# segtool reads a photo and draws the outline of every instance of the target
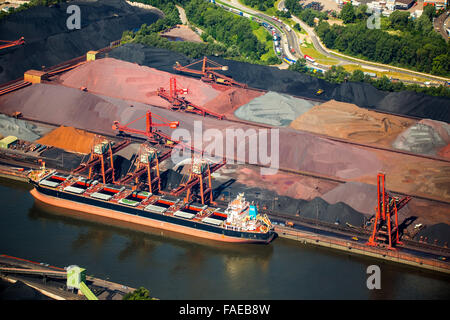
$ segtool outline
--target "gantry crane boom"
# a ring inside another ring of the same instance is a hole
[[[213,196],[211,180],[211,174],[218,170],[226,164],[226,160],[224,159],[218,163],[214,163],[210,165],[205,159],[201,159],[195,162],[194,157],[191,162],[191,166],[188,179],[185,183],[181,183],[178,187],[170,192],[171,195],[178,196],[184,192],[186,192],[185,202],[189,202],[191,200],[193,193],[193,188],[198,184],[200,191],[200,200],[202,204],[210,203],[213,204]]]
[[[169,139],[170,140],[168,136],[156,129],[156,127],[169,127],[173,129],[177,128],[179,125],[179,121],[170,121],[162,117],[152,113],[151,111],[147,111],[147,113],[140,117],[125,125],[121,125],[118,121],[114,121],[112,128],[120,133],[125,132],[146,136],[151,142],[157,142],[161,138]],[[146,131],[132,128],[128,126],[145,117],[146,121]],[[163,122],[161,123],[157,123],[152,120],[156,118]]]
[[[181,72],[185,72],[200,75],[202,75],[201,79],[206,82],[212,82],[228,86],[233,86],[237,87],[246,88],[247,86],[236,81],[229,77],[223,75],[216,72],[216,70],[226,71],[229,67],[221,65],[220,64],[209,59],[205,56],[203,59],[192,63],[185,66],[183,66],[177,61],[174,67],[174,69]],[[201,70],[191,68],[201,63],[202,65]]]
[[[185,99],[185,97],[179,96],[182,94],[187,94],[189,90],[180,88],[177,86],[177,82],[175,77],[170,77],[170,86],[168,91],[162,87],[158,88],[157,93],[160,97],[166,100],[171,103],[172,109],[177,110],[183,110],[187,112],[198,114],[204,116],[209,115],[215,117],[219,119],[224,119],[224,115],[217,113],[196,105]]]
[[[17,40],[12,41],[4,40],[0,40],[0,51],[2,49],[4,49],[10,47],[21,45],[25,43],[24,37],[22,37]],[[1,43],[5,43],[3,44],[1,44]]]

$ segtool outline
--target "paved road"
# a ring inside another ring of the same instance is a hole
[[[443,81],[447,78],[432,76],[427,74],[416,72],[401,68],[394,67],[389,65],[385,65],[380,63],[368,63],[367,61],[351,57],[348,58],[344,55],[336,54],[327,49],[320,40],[315,33],[313,28],[309,26],[298,18],[292,15],[292,20],[297,23],[299,23],[302,29],[305,30],[311,39],[316,50],[325,55],[332,58],[339,60],[343,64],[358,64],[362,67],[370,68],[377,67],[382,68],[386,71],[393,71],[402,73],[411,76],[419,76],[430,80],[439,81]],[[281,11],[284,7],[284,0],[281,0],[277,8]],[[406,82],[415,82],[413,81],[403,81]],[[419,81],[414,83],[420,83]],[[449,81],[450,79],[445,80]]]
[[[338,60],[340,64],[358,64],[360,67],[368,69],[378,68],[386,72],[395,72],[402,73],[411,77],[417,77],[417,76],[442,83],[445,81],[450,81],[450,78],[439,77],[392,66],[374,62],[368,62],[364,60],[351,57],[328,50],[315,33],[313,28],[309,26],[298,18],[292,15],[292,20],[300,25],[303,30],[308,34],[316,50],[326,56]],[[216,2],[228,7],[232,6],[242,11],[264,19],[271,25],[283,31],[282,35],[283,54],[289,58],[295,60],[303,56],[299,45],[301,42],[296,32],[292,30],[288,31],[288,30],[283,22],[273,20],[271,16],[266,15],[259,11],[242,5],[238,0],[221,0]],[[278,5],[278,10],[282,10],[285,6],[283,0]],[[403,82],[423,84],[422,82],[412,81],[406,81],[402,80]],[[329,68],[328,66],[318,65],[325,69]],[[294,47],[294,54],[289,50]]]
[[[351,232],[344,232],[327,228],[316,226],[299,223],[294,222],[291,228],[314,234],[336,238],[348,241],[357,243],[364,244],[369,240],[369,235],[356,234],[358,235],[355,238],[355,233]],[[439,257],[445,257],[445,261],[448,263],[450,257],[448,255],[448,250],[443,249],[443,251],[441,252],[430,250],[423,248],[419,248],[416,246],[404,245],[397,248],[401,251],[407,253],[420,257],[424,258],[433,259],[441,261]],[[286,220],[275,217],[269,217],[271,221],[274,225],[278,225],[283,226]]]
[[[236,0],[221,0],[215,2],[218,4],[222,4],[228,7],[234,7],[242,11],[255,16],[266,22],[277,29],[282,31],[281,38],[281,43],[284,55],[291,59],[298,59],[301,53],[300,52],[298,43],[296,37],[295,32],[291,31],[289,32],[286,27],[284,23],[277,21],[273,20],[270,16],[264,14],[254,9],[244,6]],[[293,48],[299,52],[297,55],[291,53],[289,48]]]
[[[447,33],[446,29],[450,27],[450,10],[447,10],[449,11],[443,13],[438,17],[433,22],[435,30],[440,33],[445,40],[447,43],[449,39],[449,35]]]

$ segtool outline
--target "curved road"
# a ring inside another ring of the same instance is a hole
[[[320,40],[312,28],[298,18],[299,17],[292,16],[292,20],[300,25],[302,29],[306,31],[310,38],[316,50],[322,54],[337,60],[344,64],[358,64],[362,67],[373,69],[374,67],[381,68],[388,72],[393,71],[401,73],[410,76],[419,76],[430,80],[442,82],[450,81],[450,78],[435,76],[389,65],[373,62],[368,62],[364,60],[344,55],[327,49]],[[297,59],[304,56],[303,55],[300,50],[300,41],[297,34],[289,27],[289,32],[288,30],[283,22],[273,20],[271,17],[257,10],[244,6],[237,0],[218,0],[216,2],[228,7],[233,7],[247,13],[261,18],[278,29],[283,31],[282,43],[285,55],[291,59]],[[283,10],[285,7],[283,0],[278,3],[278,10]],[[401,80],[405,82],[422,84],[422,82]],[[290,49],[294,48],[294,54],[292,54]],[[324,67],[328,69],[330,67],[321,65],[320,67]]]
[[[297,59],[297,57],[290,52],[290,48],[294,48],[299,55],[301,54],[299,49],[299,45],[298,40],[295,34],[292,30],[289,32],[286,27],[286,25],[282,22],[277,21],[273,20],[270,16],[266,15],[261,12],[243,5],[237,0],[217,0],[216,3],[221,4],[229,8],[235,8],[241,11],[252,15],[267,23],[282,32],[281,37],[281,44],[283,47],[284,54],[291,59]]]
[[[306,31],[311,39],[316,50],[325,55],[332,58],[337,59],[343,63],[358,64],[363,67],[371,68],[376,67],[383,68],[387,71],[394,71],[402,73],[411,76],[419,76],[430,80],[439,81],[450,81],[450,79],[448,78],[436,76],[431,75],[406,69],[383,64],[374,62],[368,62],[364,60],[344,55],[345,54],[339,54],[333,51],[327,49],[317,36],[312,28],[298,18],[299,17],[292,16],[293,21],[300,24],[301,28]],[[278,4],[278,10],[283,10],[285,7],[283,0]],[[422,82],[408,81],[403,81],[405,82],[418,83]]]

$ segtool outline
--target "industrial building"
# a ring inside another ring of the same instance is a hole
[[[423,6],[430,5],[435,6],[436,10],[439,10],[447,7],[449,3],[449,0],[424,0]]]
[[[17,142],[18,138],[14,136],[8,136],[0,140],[0,148],[5,149],[6,149],[13,145]]]

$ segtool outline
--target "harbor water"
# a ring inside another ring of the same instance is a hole
[[[76,212],[47,206],[34,200],[30,193],[30,185],[0,178],[0,253],[62,267],[76,264],[87,269],[88,275],[136,288],[142,286],[150,290],[151,295],[163,299],[272,299],[276,300],[313,299],[450,299],[450,276],[393,263],[302,244],[294,241],[278,238],[268,245],[240,244],[226,244],[189,237],[164,231],[90,216]],[[368,276],[367,269],[372,264],[381,268],[381,289],[367,289]]]

